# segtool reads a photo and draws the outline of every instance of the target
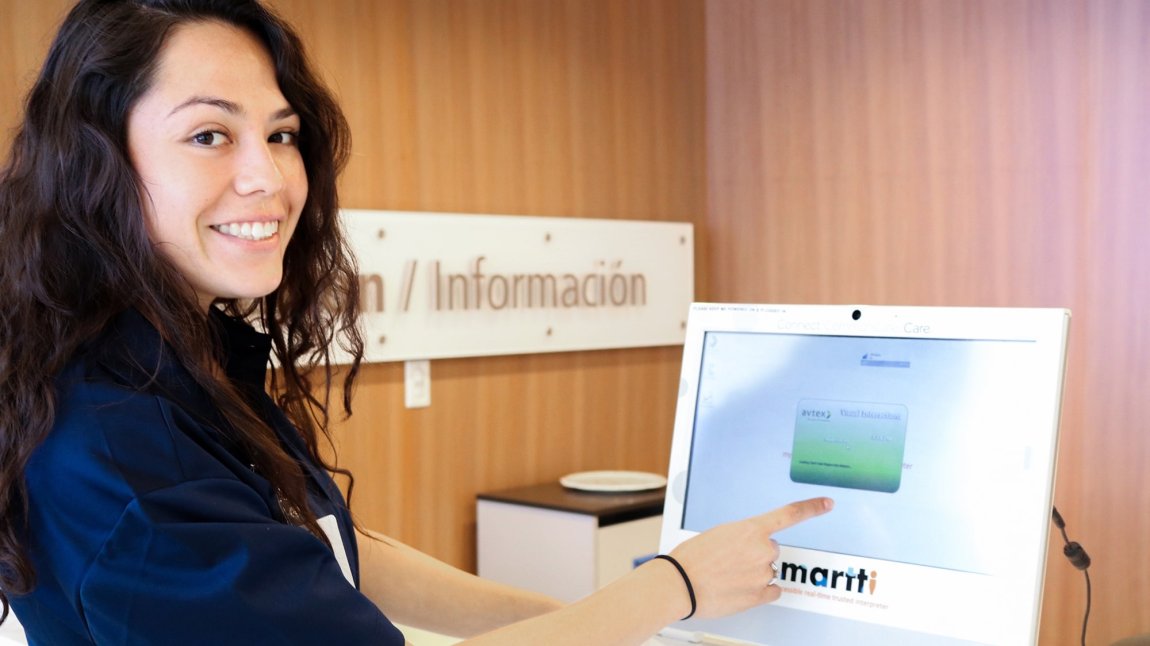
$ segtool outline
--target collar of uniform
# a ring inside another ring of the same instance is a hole
[[[151,322],[135,309],[128,309],[116,317],[101,340],[96,343],[98,363],[118,377],[125,384],[135,388],[158,386],[161,390],[183,394],[197,393],[201,391],[176,356],[171,346],[163,339]],[[271,349],[270,337],[257,331],[245,322],[227,315],[213,308],[210,314],[210,322],[223,346],[225,374],[237,385],[262,391]]]
[[[211,321],[220,337],[224,351],[224,371],[232,381],[245,387],[263,390],[272,346],[271,337],[254,329],[251,325],[240,319],[231,317],[216,308],[211,308]]]

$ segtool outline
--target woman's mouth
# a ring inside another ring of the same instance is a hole
[[[231,223],[210,226],[211,228],[221,234],[246,240],[257,241],[268,239],[278,233],[279,222],[274,221],[266,222],[253,222]]]

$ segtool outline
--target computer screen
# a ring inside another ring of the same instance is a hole
[[[668,551],[681,541],[721,523],[761,513],[792,501],[826,494],[836,501],[834,512],[778,533],[781,600],[726,619],[684,622],[692,630],[770,645],[823,643],[880,644],[1019,644],[1036,642],[1051,504],[1068,312],[1055,309],[867,307],[695,304],[690,313],[675,426],[661,549]]]

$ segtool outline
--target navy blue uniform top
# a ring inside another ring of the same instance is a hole
[[[245,324],[213,312],[228,350],[227,375],[245,392],[307,474],[310,504],[317,517],[334,516],[356,587],[347,581],[331,548],[307,530],[282,522],[275,493],[268,481],[255,472],[219,431],[226,423],[147,320],[133,310],[120,315],[100,339],[76,356],[57,379],[58,400],[54,429],[33,454],[25,471],[29,496],[25,542],[37,573],[32,593],[10,601],[32,644],[62,645],[83,644],[404,644],[404,637],[358,589],[358,555],[353,526],[342,495],[328,474],[311,460],[299,434],[263,390],[271,341]]]

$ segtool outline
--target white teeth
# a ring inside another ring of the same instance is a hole
[[[278,222],[245,222],[243,223],[232,223],[212,226],[212,228],[222,234],[247,240],[263,240],[269,238],[277,233],[278,229]]]

